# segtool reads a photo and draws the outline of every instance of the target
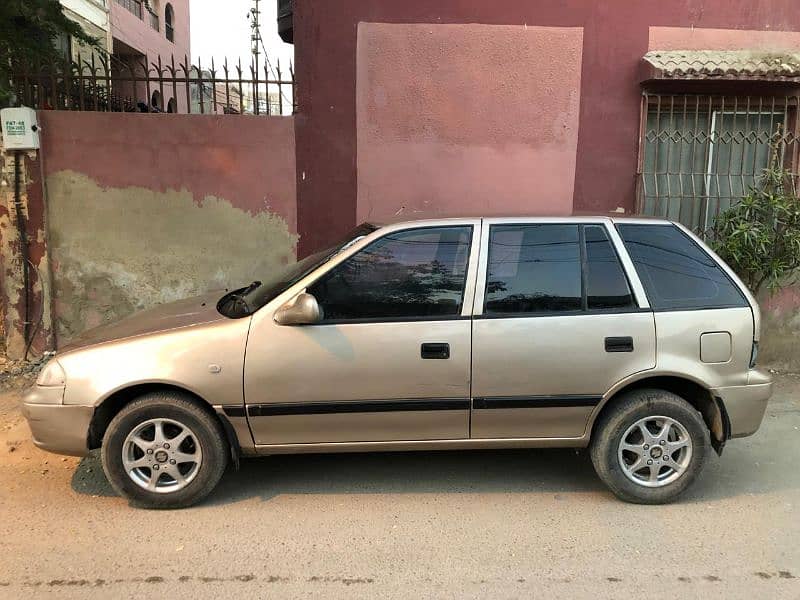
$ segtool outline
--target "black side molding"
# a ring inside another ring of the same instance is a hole
[[[629,336],[622,337],[605,337],[605,352],[633,352],[634,349],[633,338]]]
[[[471,402],[466,398],[430,398],[428,399],[411,399],[360,401],[285,403],[254,404],[248,406],[248,413],[249,417],[325,414],[360,413],[411,411],[460,410],[468,410]]]
[[[558,396],[517,396],[473,398],[473,409],[504,409],[527,408],[585,407],[592,407],[597,405],[602,401],[602,396],[562,395]]]

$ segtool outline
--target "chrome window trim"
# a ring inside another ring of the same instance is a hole
[[[617,255],[621,262],[638,305],[642,309],[650,310],[651,306],[648,299],[643,285],[636,270],[634,263],[630,257],[622,239],[613,222],[609,219],[605,224],[606,230],[616,251]]]

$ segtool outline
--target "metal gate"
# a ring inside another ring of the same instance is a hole
[[[718,214],[734,205],[758,183],[763,170],[768,166],[773,147],[779,152],[782,163],[793,173],[797,172],[799,150],[796,112],[799,96],[660,95],[644,92],[642,99],[639,171],[637,190],[637,213],[677,220],[701,234],[712,227]]]

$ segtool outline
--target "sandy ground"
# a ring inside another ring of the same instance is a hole
[[[217,491],[203,505],[183,511],[157,512],[132,509],[110,489],[96,455],[79,460],[48,454],[34,448],[16,407],[18,391],[0,392],[0,598],[253,597],[351,597],[632,598],[800,598],[800,376],[782,375],[761,431],[754,437],[730,442],[722,458],[712,457],[700,481],[680,503],[661,507],[628,506],[614,499],[596,479],[585,451],[498,451],[278,457],[246,461],[239,472],[228,472]]]

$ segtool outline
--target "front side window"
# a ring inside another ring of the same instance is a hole
[[[670,310],[748,306],[742,293],[713,259],[682,231],[673,225],[651,225],[621,224],[617,227],[638,273],[653,308],[657,310]]]
[[[386,235],[337,266],[307,289],[317,300],[322,310],[324,321],[434,318],[457,316],[461,314],[472,233],[472,226],[424,228],[402,231]]]

